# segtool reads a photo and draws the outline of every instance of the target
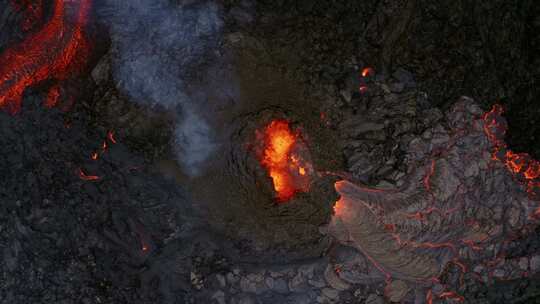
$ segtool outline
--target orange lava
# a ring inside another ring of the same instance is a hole
[[[82,180],[91,181],[99,180],[99,177],[95,175],[89,175],[85,173],[82,169],[83,168],[79,168],[79,176]]]
[[[528,157],[528,155],[524,153],[515,153],[510,150],[506,152],[506,164],[509,170],[516,174],[521,172],[524,166],[525,166],[526,160]]]
[[[506,132],[507,125],[500,118],[504,110],[501,105],[495,104],[492,109],[483,115],[484,125],[484,131],[494,148],[492,159],[505,163],[508,170],[518,177],[522,182],[526,184],[527,190],[531,199],[540,201],[540,162],[539,162],[526,153],[516,153],[508,149],[506,144],[503,139]]]
[[[529,165],[529,166],[525,172],[524,173],[525,178],[530,180],[539,178],[540,176],[540,162],[533,160]]]
[[[292,131],[289,124],[286,120],[273,120],[270,124],[265,127],[263,133],[259,134],[264,144],[260,158],[262,166],[267,170],[269,175],[272,179],[274,188],[277,194],[277,198],[278,202],[284,202],[290,200],[297,192],[305,192],[309,190],[309,177],[310,165],[297,152],[302,143],[297,132]]]
[[[372,68],[368,67],[366,68],[364,68],[361,73],[362,77],[366,77],[371,76],[374,72]]]
[[[0,107],[13,115],[20,111],[23,93],[25,89],[49,79],[60,81],[65,79],[82,67],[88,56],[87,42],[83,34],[83,29],[87,22],[88,13],[91,5],[91,0],[80,0],[76,2],[69,2],[62,0],[54,0],[54,11],[51,18],[43,28],[36,32],[32,32],[20,43],[8,49],[0,55]],[[65,14],[67,4],[72,5],[77,5],[77,13],[73,24]],[[55,104],[54,99],[47,100],[46,105]],[[50,96],[54,97],[58,92],[53,92]],[[36,14],[40,14],[39,9]]]
[[[339,197],[341,198],[337,201],[335,203],[333,208],[335,216],[339,216],[343,215],[344,208],[343,205],[344,204],[343,202],[344,198],[343,197]]]
[[[117,142],[114,136],[114,132],[112,131],[108,131],[107,136],[110,141],[114,144],[118,143]]]
[[[426,303],[429,304],[433,304],[433,298],[432,291],[433,290],[429,289],[426,295]]]

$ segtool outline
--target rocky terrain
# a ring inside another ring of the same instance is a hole
[[[508,169],[508,164],[492,157],[499,144],[494,142],[484,115],[498,102],[507,110],[496,120],[509,130],[499,135],[513,152],[525,152],[540,160],[538,118],[538,55],[540,16],[533,1],[372,1],[227,1],[222,2],[158,1],[149,9],[163,21],[158,27],[144,27],[145,8],[124,16],[120,3],[94,7],[88,33],[95,44],[85,73],[63,83],[59,105],[47,109],[47,83],[25,89],[21,113],[15,116],[0,112],[0,303],[215,303],[219,304],[284,303],[535,303],[540,301],[540,250],[536,192],[531,192],[522,176]],[[286,117],[304,131],[317,173],[315,190],[278,209],[271,202],[270,181],[242,146],[268,116]],[[0,53],[26,38],[43,20],[23,29],[25,13],[6,0],[0,0]],[[193,122],[201,132],[187,128],[184,121]],[[187,32],[175,45],[176,30]],[[231,156],[241,162],[230,167]],[[52,8],[44,5],[44,19]],[[152,64],[137,59],[146,56]]]

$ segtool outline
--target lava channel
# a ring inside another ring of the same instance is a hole
[[[279,119],[271,121],[262,132],[258,132],[257,137],[262,146],[259,150],[259,159],[261,164],[267,171],[272,180],[276,196],[278,202],[285,202],[293,198],[296,193],[309,191],[310,174],[313,171],[311,163],[302,155],[307,155],[307,150],[302,140],[298,131],[292,131],[289,122],[285,120]]]
[[[69,2],[62,0],[55,0],[54,12],[45,26],[37,32],[29,34],[22,42],[9,48],[0,55],[0,107],[13,115],[20,111],[23,92],[29,87],[50,79],[57,81],[65,80],[75,72],[80,70],[84,65],[88,56],[88,44],[83,33],[83,29],[86,25],[91,4],[91,0],[82,0],[75,2]],[[68,20],[66,4],[77,5],[76,15],[74,23]],[[53,104],[52,101],[46,104]]]

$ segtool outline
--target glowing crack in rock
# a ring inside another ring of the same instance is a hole
[[[512,173],[527,186],[527,191],[531,199],[540,200],[540,162],[534,159],[526,153],[516,153],[509,149],[504,141],[504,137],[507,129],[507,123],[501,118],[504,111],[501,105],[494,105],[491,110],[485,113],[482,117],[485,125],[484,130],[493,147],[492,158],[505,164],[508,170]]]
[[[276,192],[278,202],[284,202],[290,200],[297,192],[307,192],[309,189],[309,176],[312,171],[311,164],[302,156],[302,152],[305,148],[298,132],[291,130],[289,123],[285,120],[273,120],[265,127],[263,131],[257,134],[258,139],[263,145],[259,152],[259,156],[261,164],[267,171],[272,180],[274,189]]]
[[[29,87],[36,85],[50,79],[57,81],[65,80],[82,68],[88,56],[88,45],[83,32],[86,25],[91,4],[90,0],[71,1],[55,0],[54,9],[52,16],[42,29],[34,33],[30,33],[22,42],[8,49],[0,55],[0,107],[13,115],[20,112],[23,92]],[[59,94],[58,87],[54,86],[45,104],[50,107],[55,105]],[[67,16],[66,12],[71,5],[76,6],[74,21],[70,21],[71,16]],[[31,7],[37,7],[38,3]]]
[[[107,140],[111,142],[113,144],[117,144],[117,142],[114,136],[114,131],[110,130],[107,133],[107,134],[105,139],[100,146],[100,151],[95,151],[91,154],[90,159],[94,161],[98,160],[100,156],[101,155],[107,152],[107,148],[109,147]],[[80,179],[87,181],[94,181],[99,180],[102,178],[100,176],[87,174],[82,168],[78,168],[78,175]]]
[[[500,269],[508,244],[529,227],[535,227],[540,209],[532,194],[538,182],[538,162],[525,154],[517,154],[507,149],[504,140],[506,124],[499,106],[484,114],[469,98],[463,98],[447,113],[448,129],[440,125],[426,131],[426,135],[410,141],[407,160],[408,174],[401,178],[403,186],[390,191],[362,186],[346,180],[338,181],[334,186],[341,197],[334,206],[334,214],[328,228],[329,234],[345,245],[354,247],[368,259],[376,270],[366,273],[365,277],[378,277],[389,283],[393,280],[401,280],[412,286],[427,289],[426,301],[430,303],[442,300],[464,301],[463,297],[454,291],[461,283],[463,274],[478,265],[482,265],[483,272],[478,275],[491,279],[496,269],[505,274],[501,279],[509,279],[518,275],[530,275],[530,271],[504,271]],[[450,267],[461,273],[459,280],[450,284],[443,284],[441,280]],[[431,289],[436,283],[445,288]],[[514,262],[507,260],[506,267]]]

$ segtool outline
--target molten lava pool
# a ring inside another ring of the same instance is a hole
[[[276,196],[278,202],[284,202],[293,198],[296,193],[309,191],[310,174],[313,170],[311,165],[306,156],[307,150],[298,130],[292,130],[289,122],[282,119],[272,120],[257,136],[258,140],[262,145],[259,150],[259,159],[261,164],[267,171],[272,180]]]

